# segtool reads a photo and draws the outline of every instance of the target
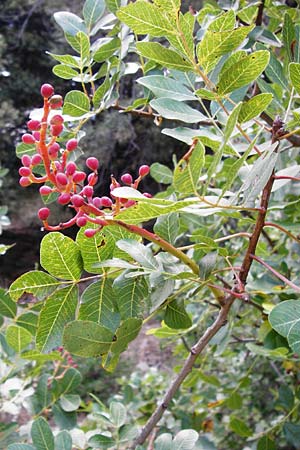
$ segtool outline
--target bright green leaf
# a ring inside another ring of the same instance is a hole
[[[197,191],[197,185],[204,165],[205,159],[205,149],[201,142],[197,141],[193,150],[188,158],[182,158],[177,165],[174,172],[174,178],[173,183],[176,191],[187,194]]]
[[[143,276],[132,278],[126,278],[126,272],[123,272],[114,282],[113,287],[115,291],[117,300],[118,307],[120,314],[123,319],[140,316],[145,306],[145,300],[147,299],[149,292],[148,284]]]
[[[68,92],[64,100],[63,113],[64,114],[69,115],[75,117],[79,117],[89,112],[90,110],[90,103],[89,99],[83,92],[75,90]]]
[[[21,327],[14,325],[10,325],[7,327],[6,334],[6,339],[9,346],[13,348],[16,352],[20,352],[29,345],[32,339],[32,336],[28,331]]]
[[[268,106],[272,100],[273,97],[271,93],[262,93],[264,94],[259,94],[253,97],[245,103],[242,103],[241,109],[239,114],[238,119],[240,123],[246,122],[260,115]]]
[[[289,75],[293,86],[298,94],[300,93],[300,63],[290,63],[289,66]]]
[[[174,69],[182,71],[188,71],[193,70],[193,66],[185,59],[179,55],[176,51],[166,48],[162,45],[156,42],[140,42],[135,45],[142,56],[159,64],[160,65],[169,69]]]
[[[62,409],[67,412],[76,411],[78,408],[81,402],[81,399],[79,395],[75,394],[66,394],[61,396],[59,402]]]
[[[112,342],[109,350],[115,354],[119,354],[127,349],[129,343],[135,339],[139,333],[143,323],[142,319],[134,318],[129,318],[124,320],[117,330],[115,334],[115,338]]]
[[[257,444],[257,450],[276,450],[276,446],[274,441],[272,440],[267,436],[262,436],[264,437],[260,438]]]
[[[77,34],[80,31],[87,33],[87,30],[83,20],[81,18],[74,14],[69,12],[61,11],[62,12],[58,12],[54,13],[54,18],[56,22],[60,25],[64,32],[69,34],[73,36]]]
[[[120,427],[126,422],[126,417],[127,415],[125,406],[122,403],[114,401],[110,403],[110,415],[111,419],[115,426],[119,428]]]
[[[180,226],[178,214],[176,213],[169,213],[158,218],[154,226],[154,232],[169,242],[173,245],[174,245],[179,233]]]
[[[196,98],[192,91],[184,85],[177,81],[166,77],[162,75],[151,75],[137,79],[137,82],[150,90],[154,93],[156,97],[161,97],[170,98],[179,101],[183,101],[196,100]]]
[[[0,288],[0,315],[2,315],[6,317],[13,318],[15,317],[17,309],[17,307],[15,303],[11,298],[9,294],[7,294],[3,288]]]
[[[238,418],[233,416],[231,416],[230,419],[229,428],[238,435],[246,438],[252,436],[253,432],[252,431],[245,422]]]
[[[287,300],[276,305],[272,310],[269,316],[269,321],[273,329],[283,336],[287,338],[289,344],[293,351],[297,353],[300,352],[300,300]]]
[[[121,0],[105,0],[106,5],[108,10],[114,14],[115,14],[118,9],[120,8],[121,4]]]
[[[108,436],[99,434],[94,434],[88,441],[88,445],[92,448],[101,449],[105,450],[106,449],[111,449],[113,448],[115,444],[115,440],[112,438]]]
[[[93,55],[93,59],[97,62],[101,62],[105,61],[111,57],[116,51],[120,49],[121,45],[121,40],[117,37],[114,38],[109,40],[99,47]]]
[[[83,7],[83,14],[86,26],[89,29],[100,19],[103,14],[105,10],[105,4],[104,0],[86,0]]]
[[[60,286],[61,286],[61,282],[56,279],[50,275],[44,272],[40,271],[29,271],[22,275],[13,282],[10,287],[9,290],[10,297],[16,302],[24,293],[28,293],[33,295],[40,300],[48,296]]]
[[[196,123],[202,120],[208,119],[199,111],[189,106],[182,102],[173,99],[165,98],[161,98],[150,101],[151,107],[155,109],[161,116],[165,118],[175,120],[179,120],[188,123]]]
[[[236,19],[235,13],[233,9],[230,9],[226,12],[221,14],[209,24],[208,29],[209,30],[218,32],[225,31],[229,31],[233,30],[235,25]]]
[[[52,70],[53,70],[53,73],[57,76],[64,79],[71,79],[77,76],[78,76],[79,73],[75,70],[68,66],[63,64],[58,64],[60,65],[55,65]]]
[[[185,309],[183,301],[179,300],[174,300],[168,304],[165,312],[164,321],[167,326],[171,328],[178,329],[183,329],[190,328],[192,324],[191,318],[187,313]]]
[[[170,168],[164,165],[157,162],[156,162],[151,165],[150,172],[150,174],[154,180],[158,182],[158,183],[167,184],[171,184],[173,179],[173,174]]]

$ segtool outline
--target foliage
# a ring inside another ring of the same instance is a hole
[[[38,183],[45,206],[37,211],[46,233],[40,247],[40,269],[22,274],[0,297],[3,320],[2,349],[4,409],[14,415],[23,404],[34,418],[27,428],[28,438],[17,434],[15,424],[3,425],[2,440],[9,449],[136,448],[174,449],[235,448],[270,449],[287,444],[298,447],[299,394],[297,369],[299,364],[299,238],[297,234],[299,217],[299,119],[300,65],[299,40],[300,18],[298,9],[268,1],[260,3],[242,2],[222,9],[216,2],[207,1],[199,11],[180,12],[180,2],[163,0],[128,2],[85,0],[81,16],[65,11],[53,15],[71,49],[68,54],[51,54],[57,64],[52,68],[55,75],[74,84],[63,100],[49,83],[42,85],[43,109],[32,111],[27,132],[16,150],[22,162],[20,184],[25,187]],[[94,188],[98,181],[99,160],[94,157],[87,158],[84,170],[78,161],[84,147],[84,124],[103,112],[114,110],[153,120],[158,126],[171,119],[179,126],[162,129],[162,133],[189,146],[179,160],[173,157],[173,170],[157,161],[151,168],[142,163],[137,174],[124,174],[119,180],[112,176],[109,196],[95,197]],[[144,325],[154,318],[162,323],[149,333],[173,343],[179,367],[173,367],[174,381],[151,372],[126,379],[122,397],[111,398],[108,408],[92,393],[93,402],[82,400],[77,391],[82,379],[72,355],[93,358],[109,372],[116,371],[119,358]],[[123,104],[120,86],[129,75],[141,86],[140,94],[131,105]],[[53,209],[56,203],[69,206],[74,216],[53,225]],[[165,188],[152,197],[140,187],[148,173]],[[262,404],[262,395],[250,396],[261,383],[270,401]],[[80,228],[74,241],[61,231],[75,225]],[[77,426],[76,411],[88,414]],[[56,424],[52,429],[48,420],[51,416]]]

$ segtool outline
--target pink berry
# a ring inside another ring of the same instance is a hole
[[[131,200],[128,200],[124,206],[127,208],[132,206],[136,204],[136,201],[129,199]]]
[[[147,165],[142,165],[139,169],[139,174],[142,178],[143,177],[149,174],[150,170],[150,167]]]
[[[53,125],[63,124],[64,123],[64,119],[61,114],[57,114],[53,116],[50,121],[50,124]]]
[[[30,179],[27,177],[22,176],[19,181],[19,183],[22,187],[26,187],[30,185],[31,183]]]
[[[75,183],[79,183],[85,180],[86,176],[86,174],[84,172],[78,171],[76,172],[75,172],[73,176],[73,180]]]
[[[86,164],[89,169],[94,171],[98,171],[97,170],[99,166],[99,162],[95,157],[91,157],[86,160]]]
[[[84,235],[89,238],[93,237],[97,232],[97,230],[93,229],[87,229],[84,231]]]
[[[143,192],[143,196],[147,198],[152,198],[152,195],[149,193],[145,192],[144,194]]]
[[[47,220],[50,214],[50,212],[49,208],[45,207],[40,209],[39,209],[38,213],[38,217],[43,221]]]
[[[33,154],[32,160],[31,162],[33,166],[35,166],[42,163],[43,159],[42,161],[42,158],[40,154],[35,154],[34,156]]]
[[[93,204],[96,208],[100,208],[102,206],[101,199],[100,197],[94,197],[93,200]]]
[[[40,90],[42,97],[47,98],[51,97],[54,93],[54,89],[52,85],[48,84],[44,84],[41,86],[41,90]]]
[[[90,173],[88,176],[88,183],[90,186],[94,186],[98,181],[98,176],[94,173]]]
[[[66,167],[66,174],[69,176],[73,175],[75,172],[77,168],[76,164],[73,162],[69,162]]]
[[[54,161],[55,169],[56,167],[57,172],[62,172],[63,170],[62,166],[59,161]]]
[[[36,141],[33,135],[31,134],[25,133],[22,137],[22,142],[25,144],[34,144]]]
[[[104,196],[102,197],[101,198],[101,206],[104,207],[110,208],[111,207],[113,203],[111,199],[108,197]]]
[[[68,151],[72,151],[76,149],[78,145],[78,143],[77,139],[73,138],[73,139],[68,140],[66,144],[66,148]]]
[[[21,159],[22,163],[24,166],[29,167],[31,164],[31,157],[28,155],[23,155]]]
[[[52,125],[50,129],[52,136],[54,136],[55,137],[60,135],[63,130],[63,126],[62,124],[58,124],[56,125]]]
[[[63,99],[61,95],[53,95],[50,100],[50,105],[52,109],[56,109],[61,107],[63,103]]]
[[[32,173],[30,168],[24,166],[19,169],[19,175],[22,177],[27,177],[31,175],[31,173]]]
[[[36,141],[39,141],[40,139],[40,132],[36,131],[35,131],[32,133],[34,138],[35,138]]]
[[[54,191],[51,190],[53,189],[48,186],[44,185],[45,186],[41,186],[39,190],[40,194],[40,195],[45,196],[50,194]]]
[[[85,197],[91,198],[93,195],[94,191],[92,186],[85,186],[82,191],[82,195],[87,196]]]
[[[58,173],[56,176],[56,182],[59,184],[64,186],[68,184],[68,180],[67,176],[63,173]]]
[[[131,175],[128,173],[126,173],[121,176],[121,180],[123,183],[128,185],[132,184],[133,180]]]
[[[72,196],[71,199],[72,202],[75,207],[80,207],[84,204],[84,200],[82,196],[78,194],[76,194]]]
[[[64,205],[69,203],[71,198],[70,194],[66,193],[64,193],[60,195],[57,200],[60,204]]]
[[[60,149],[60,147],[58,143],[56,143],[52,144],[49,148],[48,151],[50,158],[54,160],[58,156],[58,152]]]
[[[87,223],[87,219],[84,217],[79,217],[76,222],[77,226],[82,227],[84,227]]]
[[[41,122],[37,120],[30,120],[27,122],[27,126],[30,131],[35,131],[39,130],[41,126]]]
[[[111,183],[110,186],[110,191],[113,191],[115,188],[120,187],[120,184],[116,182],[115,183]]]

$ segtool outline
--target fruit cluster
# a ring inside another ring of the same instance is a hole
[[[55,111],[63,105],[63,98],[59,95],[55,95],[53,86],[44,83],[41,88],[41,94],[44,100],[43,115],[42,120],[30,120],[27,124],[29,132],[22,135],[22,142],[31,146],[35,145],[36,153],[32,155],[24,154],[21,159],[23,165],[19,170],[20,178],[19,182],[22,187],[26,187],[34,183],[42,184],[39,190],[41,195],[46,199],[54,195],[58,204],[67,205],[75,210],[75,216],[68,221],[55,226],[49,225],[48,220],[50,213],[49,207],[42,207],[38,212],[38,216],[42,220],[44,228],[51,231],[60,230],[76,224],[81,228],[89,222],[97,224],[99,228],[85,230],[85,236],[91,237],[106,224],[105,217],[107,211],[110,216],[115,216],[123,209],[134,205],[136,201],[116,197],[113,192],[115,188],[122,186],[112,175],[109,196],[98,197],[94,195],[94,188],[98,180],[99,160],[94,157],[87,158],[85,162],[87,168],[92,172],[88,175],[79,169],[77,165],[70,156],[78,146],[77,138],[71,138],[62,146],[64,131],[64,117]],[[149,173],[150,169],[148,165],[142,165],[139,169],[139,176],[134,180],[131,174],[127,173],[121,176],[121,183],[136,189],[143,177]],[[151,197],[149,193],[144,193],[145,197]],[[46,174],[38,176],[41,171]]]

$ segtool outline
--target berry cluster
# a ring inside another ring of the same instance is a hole
[[[23,134],[22,139],[23,144],[35,145],[36,153],[30,157],[27,153],[22,156],[22,166],[19,170],[20,178],[19,182],[22,187],[26,187],[33,183],[42,184],[39,191],[41,195],[46,197],[55,194],[59,204],[68,205],[75,210],[75,216],[67,222],[54,226],[48,224],[50,210],[45,206],[38,211],[38,216],[43,222],[44,228],[51,231],[60,230],[76,224],[81,228],[89,222],[99,225],[97,229],[85,229],[85,236],[92,237],[99,229],[108,224],[105,220],[106,210],[112,216],[116,215],[123,209],[133,205],[136,201],[116,197],[113,193],[114,189],[122,185],[112,176],[110,188],[110,197],[105,196],[101,197],[94,196],[94,187],[99,179],[97,173],[99,166],[99,161],[94,157],[87,158],[85,164],[90,171],[89,175],[78,169],[77,164],[70,159],[70,155],[78,146],[77,138],[68,139],[63,147],[57,140],[63,140],[64,124],[64,118],[60,113],[54,114],[52,110],[62,107],[63,101],[61,95],[55,95],[53,86],[44,83],[41,88],[41,94],[44,100],[43,116],[41,120],[30,120],[27,124],[30,133]],[[143,177],[149,173],[150,169],[148,165],[142,165],[139,169],[139,176],[135,179],[128,173],[121,176],[121,182],[136,189]],[[37,177],[36,172],[40,173],[42,165],[45,175]],[[147,198],[152,196],[147,193],[143,193]]]

